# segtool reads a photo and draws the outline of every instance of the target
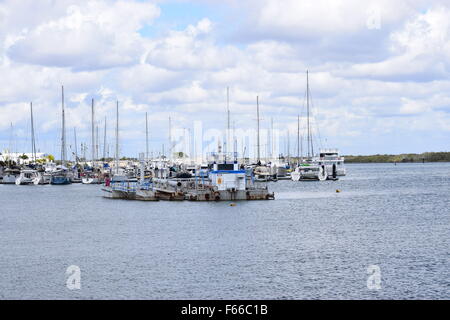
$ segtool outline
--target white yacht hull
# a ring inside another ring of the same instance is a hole
[[[328,177],[328,175],[326,171],[327,170],[322,167],[300,167],[295,170],[295,171],[291,173],[291,179],[294,181],[308,180],[325,181]]]
[[[296,182],[300,180],[300,176],[301,177],[299,172],[293,172],[292,171],[291,176],[292,181],[296,181]]]
[[[15,184],[16,182],[17,177],[13,175],[6,175],[8,176],[4,176],[2,180],[2,184]]]
[[[33,183],[36,185],[40,185],[49,184],[51,179],[51,177],[44,174],[38,173],[38,176],[33,179]]]
[[[24,178],[20,178],[20,177],[16,179],[15,184],[18,185],[29,185],[34,184],[33,179]]]
[[[101,183],[99,179],[97,178],[82,178],[82,183],[85,184],[99,184]]]

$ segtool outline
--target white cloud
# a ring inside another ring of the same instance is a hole
[[[211,35],[213,28],[211,21],[205,18],[199,21],[195,26],[189,25],[184,31],[172,31],[165,37],[158,40],[153,43],[153,47],[147,54],[146,62],[159,67],[163,67],[172,70],[217,70],[234,65],[238,55],[238,50],[230,46],[219,47],[215,44],[214,39]]]
[[[247,4],[253,13],[250,23],[255,24],[252,33],[288,39],[300,39],[321,37],[332,35],[346,34],[350,37],[355,33],[368,29],[368,22],[372,19],[374,14],[379,14],[380,28],[389,28],[411,14],[427,2],[420,0],[411,1],[403,0],[396,1],[382,0],[375,1],[341,0],[330,1],[326,0],[307,1],[287,0],[282,1],[272,0],[265,0],[261,1],[252,1]]]
[[[390,35],[392,56],[385,60],[375,63],[355,64],[349,71],[343,71],[343,74],[359,76],[370,78],[403,81],[425,81],[448,78],[450,71],[450,9],[440,6],[429,10],[422,14],[417,14],[405,24],[402,29],[394,32]]]
[[[430,111],[430,107],[426,102],[422,101],[413,100],[406,98],[402,97],[404,98],[401,98],[402,104],[400,111],[401,114],[416,114],[424,112]]]
[[[7,49],[10,59],[20,62],[47,66],[70,67],[76,70],[84,70],[99,69],[133,64],[138,62],[145,45],[137,31],[141,27],[152,22],[159,14],[159,9],[152,4],[129,1],[117,1],[98,0],[70,5],[62,16],[56,16],[37,25],[32,29],[23,29],[20,35]]]

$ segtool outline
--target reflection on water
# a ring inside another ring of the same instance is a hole
[[[317,298],[360,299],[448,299],[450,218],[448,207],[450,196],[450,163],[435,164],[385,164],[347,165],[349,175],[336,182],[303,182],[281,181],[269,185],[276,194],[276,201],[240,202],[233,208],[228,203],[164,202],[144,202],[102,199],[99,187],[75,184],[67,186],[28,186],[0,185],[0,298],[104,298],[199,299],[203,298],[240,299],[313,299]],[[81,268],[81,290],[67,290],[65,268],[75,264]],[[381,270],[381,290],[370,291],[367,287],[368,265],[378,265]]]

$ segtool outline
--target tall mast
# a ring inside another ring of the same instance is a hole
[[[260,126],[259,109],[259,98],[257,95],[257,160],[259,163],[260,159]]]
[[[228,152],[228,144],[230,140],[229,133],[230,135],[230,117],[229,100],[229,87],[227,87],[227,124],[226,141],[224,151],[226,155],[226,152]]]
[[[104,125],[104,133],[103,150],[103,161],[106,162],[106,118],[105,116]]]
[[[148,116],[147,111],[145,115],[146,127],[146,159],[144,160],[148,161],[149,157],[149,149],[148,132]]]
[[[30,102],[31,121],[31,135],[32,151],[33,163],[36,163],[36,149],[35,142],[34,127],[33,110],[32,102]]]
[[[300,117],[298,114],[297,123],[297,163],[299,163],[300,159]]]
[[[236,161],[238,160],[237,151],[237,139],[235,129],[235,121],[233,121],[233,152],[234,160]]]
[[[77,145],[77,138],[76,133],[76,129],[74,126],[74,137],[75,153],[75,163],[78,163]]]
[[[65,166],[66,159],[66,155],[65,136],[65,121],[64,102],[64,88],[62,85],[62,134],[61,138],[62,142],[61,147],[61,161],[63,166]]]
[[[311,156],[310,149],[312,150],[312,143],[310,127],[310,117],[309,98],[309,72],[307,69],[307,93],[306,91],[307,97],[307,132],[308,152],[307,150],[308,158],[312,157]]]
[[[91,157],[92,162],[92,166],[94,167],[95,155],[95,144],[94,139],[95,141],[94,126],[94,100],[92,97],[91,108],[91,140],[92,146],[91,144],[92,150],[92,159]]]
[[[9,148],[8,152],[9,164],[9,168],[11,168],[11,156],[13,145],[13,124],[11,121],[10,126],[10,133]]]
[[[118,174],[119,170],[119,104],[117,100],[116,105],[116,151],[115,149],[116,153],[115,155],[116,157],[116,174]]]
[[[290,162],[290,133],[288,128],[287,133],[287,160],[289,164]]]

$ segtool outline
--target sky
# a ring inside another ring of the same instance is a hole
[[[0,0],[0,150],[31,152],[30,102],[33,102],[36,146],[39,151],[59,155],[61,131],[61,85],[65,88],[66,132],[69,154],[74,151],[74,129],[77,135],[78,153],[81,143],[91,144],[91,99],[95,100],[95,117],[102,146],[105,117],[107,125],[107,142],[112,154],[114,147],[115,108],[118,99],[120,118],[120,154],[135,157],[145,150],[145,112],[149,115],[150,150],[156,154],[168,145],[169,116],[173,127],[192,133],[194,124],[200,121],[204,130],[224,130],[227,125],[227,90],[228,86],[231,121],[234,128],[256,129],[256,95],[260,98],[261,128],[270,129],[273,122],[281,152],[287,152],[287,131],[290,136],[290,150],[295,150],[297,130],[297,116],[301,116],[301,134],[305,133],[306,123],[305,98],[307,69],[311,94],[312,132],[317,146],[339,148],[342,154],[415,153],[431,151],[450,151],[450,6],[447,1],[431,0],[364,1],[356,0],[246,0],[151,1],[73,0]]]

